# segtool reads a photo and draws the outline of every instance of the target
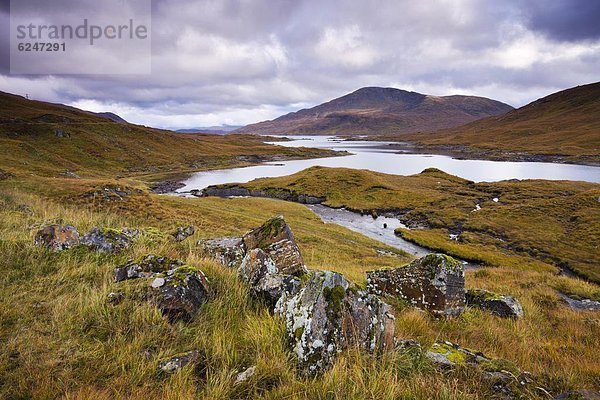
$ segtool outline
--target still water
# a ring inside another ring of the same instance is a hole
[[[211,185],[230,183],[245,183],[257,178],[285,176],[313,166],[342,167],[358,169],[366,169],[378,172],[400,175],[410,175],[419,173],[427,168],[434,167],[453,175],[477,182],[485,181],[489,182],[513,179],[573,180],[600,183],[600,167],[540,162],[518,162],[456,159],[446,155],[426,154],[410,154],[387,148],[391,143],[385,142],[343,141],[333,137],[303,137],[288,136],[291,141],[273,143],[282,146],[323,148],[350,152],[348,156],[303,160],[268,162],[258,166],[201,172],[193,174],[190,178],[183,182],[186,186],[177,191],[181,192],[204,188]]]

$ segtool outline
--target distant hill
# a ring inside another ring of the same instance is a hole
[[[21,96],[0,92],[0,176],[27,176],[62,177],[68,171],[87,177],[147,174],[162,172],[187,171],[224,167],[246,163],[250,156],[257,159],[284,158],[303,158],[330,155],[333,152],[311,149],[294,149],[264,144],[261,139],[250,135],[223,136],[212,134],[180,134],[167,130],[156,129],[128,123],[113,113],[95,113],[60,104],[56,104],[27,99]]]
[[[216,134],[221,135],[226,134],[242,127],[241,126],[231,125],[225,124],[220,126],[200,127],[196,128],[178,129],[174,132],[183,133],[199,133]]]
[[[460,145],[500,151],[521,151],[539,154],[553,154],[571,156],[589,156],[598,158],[600,154],[600,81],[564,90],[539,99],[525,106],[502,115],[482,119],[460,127],[438,131],[432,134],[421,134],[411,135],[408,139],[431,145]]]
[[[393,88],[365,87],[346,95],[309,109],[305,109],[285,115],[273,120],[249,125],[235,131],[237,133],[280,134],[382,134],[399,135],[418,132],[428,132],[461,125],[481,118],[503,114],[514,109],[511,106],[488,98],[469,96],[432,96]]]
[[[114,113],[110,112],[94,112],[96,113],[91,113],[93,114],[102,117],[107,118],[115,122],[122,123],[127,123],[127,121],[118,115]]]

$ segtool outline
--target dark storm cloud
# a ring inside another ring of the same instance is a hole
[[[518,106],[557,90],[596,80],[600,64],[600,42],[597,23],[599,1],[513,1],[441,0],[423,2],[391,0],[359,1],[323,0],[157,0],[152,3],[152,75],[50,76],[21,77],[0,73],[0,90],[31,94],[35,98],[69,103],[96,111],[112,110],[135,122],[161,126],[184,127],[225,123],[243,124],[274,117],[297,108],[316,104],[365,86],[392,86],[437,95],[460,93],[491,97]],[[98,61],[91,59],[80,59],[82,67]],[[53,1],[55,12],[60,13],[62,1]],[[0,52],[9,44],[3,34]]]
[[[600,1],[592,0],[561,0],[547,1],[537,0],[525,3],[526,13],[528,20],[527,24],[531,29],[543,32],[556,40],[571,41],[600,39]]]

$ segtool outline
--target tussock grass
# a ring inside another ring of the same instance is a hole
[[[354,349],[342,354],[332,370],[313,380],[296,375],[294,360],[286,346],[283,324],[249,295],[248,288],[237,279],[235,273],[202,256],[194,242],[200,238],[240,234],[275,214],[283,214],[293,229],[309,267],[338,270],[360,284],[364,281],[364,270],[404,264],[409,258],[379,257],[374,250],[382,245],[338,226],[324,224],[302,205],[264,199],[187,199],[143,194],[133,195],[116,204],[85,202],[73,188],[63,197],[7,187],[6,183],[0,191],[0,341],[0,398],[168,398],[366,399],[486,399],[493,392],[477,373],[465,370],[443,373],[434,370],[419,352],[398,352],[374,359]],[[467,285],[515,295],[524,305],[525,317],[518,321],[500,319],[470,308],[459,319],[435,320],[424,313],[395,301],[398,339],[417,339],[427,346],[438,340],[450,340],[504,359],[539,376],[542,384],[555,394],[571,387],[600,387],[596,349],[600,347],[600,327],[596,314],[572,311],[560,302],[555,289],[595,296],[598,287],[578,280],[554,274],[546,269],[524,264],[521,268],[501,267],[467,272]],[[200,267],[210,279],[211,297],[191,323],[168,324],[157,310],[143,299],[148,282],[139,280],[112,283],[112,271],[120,262],[149,253],[168,255]],[[56,255],[32,245],[33,232],[42,221],[60,218],[83,231],[94,225],[139,228],[145,232],[135,245],[120,255],[105,255],[75,248]],[[206,376],[201,376],[186,368],[170,377],[156,373],[157,360],[194,349],[206,352]],[[177,225],[193,224],[198,228],[195,236],[176,244],[168,235]],[[235,375],[253,364],[258,366],[256,375],[247,382],[233,386]],[[124,291],[126,300],[116,306],[108,304],[105,297],[112,291]],[[33,211],[31,215],[18,209],[24,203]]]

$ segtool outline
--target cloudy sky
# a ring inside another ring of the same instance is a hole
[[[94,111],[113,111],[132,122],[161,127],[181,128],[227,124],[242,125],[276,117],[287,112],[318,104],[365,86],[388,86],[437,95],[464,94],[491,97],[517,107],[558,90],[600,80],[600,0],[430,0],[426,1],[372,0],[152,0],[152,73],[147,75],[16,75],[9,72],[9,0],[0,0],[1,43],[0,90],[29,96],[36,99],[64,103]],[[56,13],[61,14],[61,0],[51,2]],[[77,61],[83,64],[99,62],[91,57]]]

